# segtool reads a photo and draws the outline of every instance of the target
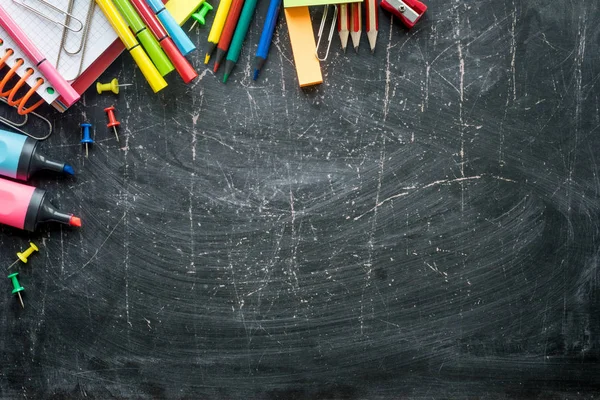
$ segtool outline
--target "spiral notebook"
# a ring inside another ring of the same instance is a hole
[[[44,56],[58,71],[63,78],[72,84],[119,38],[101,11],[95,5],[94,0],[39,0],[3,0],[1,6],[21,28]],[[60,92],[49,90],[47,83],[36,91],[45,101],[52,104],[61,111],[67,108],[59,102]],[[23,67],[16,72],[22,77],[27,68]],[[26,81],[31,85],[37,78],[33,76]],[[6,40],[6,32],[0,31],[1,38]],[[71,15],[71,19],[66,15],[67,10]],[[69,11],[69,3],[73,5]]]

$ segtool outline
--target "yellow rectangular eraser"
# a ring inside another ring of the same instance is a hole
[[[198,10],[204,1],[205,0],[169,0],[165,6],[166,8],[171,14],[179,25],[183,25],[191,16],[196,10]]]
[[[295,7],[293,8],[285,8],[284,11],[286,17],[293,54],[295,64],[300,87],[308,86],[322,83],[323,79],[320,67],[320,63],[316,56],[316,44],[308,7]]]

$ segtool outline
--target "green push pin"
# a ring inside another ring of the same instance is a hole
[[[190,31],[195,27],[197,23],[200,23],[201,25],[205,25],[205,17],[208,12],[214,8],[207,2],[205,0],[202,5],[200,10],[197,12],[192,14],[192,18],[195,20],[193,24],[189,30]]]
[[[12,290],[12,294],[17,294],[19,298],[22,308],[24,308],[24,305],[22,297],[20,292],[24,290],[24,289],[20,284],[17,277],[18,273],[15,272],[7,277],[12,280],[12,282],[14,289]]]

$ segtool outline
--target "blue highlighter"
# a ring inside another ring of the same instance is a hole
[[[71,165],[50,160],[38,152],[38,141],[26,136],[0,129],[0,175],[19,180],[26,181],[36,172],[43,170],[53,171],[63,173],[70,175],[74,175],[74,170]]]
[[[184,56],[196,49],[196,47],[166,8],[161,0],[145,0],[146,2],[154,12],[180,51]]]

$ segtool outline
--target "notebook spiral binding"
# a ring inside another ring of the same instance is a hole
[[[14,62],[3,78],[0,74],[0,97],[5,98],[8,104],[17,108],[17,112],[21,115],[25,115],[32,112],[45,102],[41,99],[31,106],[25,106],[31,98],[44,83],[44,79],[40,77],[37,78],[34,85],[30,87],[26,94],[19,98],[15,99],[16,94],[23,86],[26,82],[35,72],[32,68],[28,68],[15,84],[10,88],[6,88],[7,84],[13,77],[17,76],[17,71],[22,67],[25,62],[22,58],[16,58]],[[3,54],[0,47],[0,70],[6,66],[9,67],[9,62],[13,60],[15,52],[12,48],[5,48]],[[4,40],[0,37],[0,46],[4,45]]]

